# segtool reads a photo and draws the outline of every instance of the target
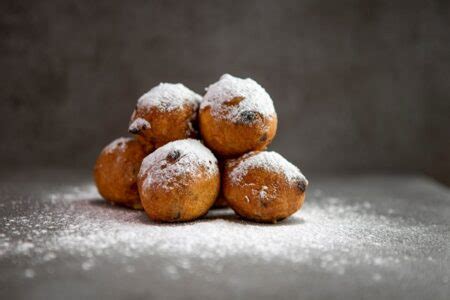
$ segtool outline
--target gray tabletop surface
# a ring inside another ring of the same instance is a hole
[[[19,172],[2,172],[0,186],[0,299],[231,299],[450,299],[450,190],[423,175],[372,175],[325,177],[311,176],[306,202],[301,211],[285,221],[272,225],[250,223],[240,220],[229,209],[215,210],[202,219],[195,222],[171,225],[151,223],[144,213],[106,204],[97,194],[89,173],[69,170],[28,170]]]

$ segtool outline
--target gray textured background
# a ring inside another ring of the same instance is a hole
[[[125,134],[131,110],[139,96],[160,81],[181,82],[199,92],[225,72],[240,76],[250,76],[263,85],[272,96],[279,116],[279,131],[272,148],[299,165],[305,173],[313,172],[330,173],[377,171],[404,172],[423,172],[450,183],[450,10],[449,1],[406,1],[2,1],[0,5],[0,91],[1,107],[0,130],[0,164],[17,166],[38,165],[89,168],[100,149],[113,138]]]

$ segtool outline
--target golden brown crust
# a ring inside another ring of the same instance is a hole
[[[183,182],[182,186],[169,190],[164,189],[156,185],[145,186],[143,183],[145,177],[139,180],[139,189],[144,209],[151,220],[161,222],[177,222],[194,220],[206,214],[213,204],[219,192],[220,184],[220,176],[211,176],[204,172],[201,179],[195,179],[187,177],[176,178],[178,182]]]
[[[154,145],[153,145],[147,140],[143,137],[139,135],[135,135],[135,139],[143,146],[146,153],[147,154],[151,153],[155,149]]]
[[[236,181],[231,174],[232,170],[243,160],[249,156],[235,160],[231,160],[226,165],[222,180],[222,185],[223,193],[229,205],[237,214],[246,219],[259,222],[276,222],[286,218],[296,212],[302,207],[305,197],[305,189],[308,182],[301,179],[295,182],[289,182],[282,173],[270,171],[266,168],[257,167],[249,168],[245,175],[240,180]]]
[[[258,113],[252,112],[242,117],[242,122],[235,122],[222,118],[215,117],[211,113],[211,107],[207,106],[200,110],[199,115],[199,123],[200,131],[206,145],[221,157],[235,157],[254,150],[264,150],[272,141],[275,136],[277,125],[277,117],[275,114],[271,117],[265,117]]]
[[[99,192],[103,198],[113,203],[135,208],[139,208],[140,204],[139,196],[137,186],[137,176],[142,161],[146,154],[145,148],[137,140],[125,138],[121,138],[114,141],[102,150],[96,161],[94,168],[94,179]]]
[[[190,140],[184,140],[180,141],[176,141],[158,149],[145,160],[138,177],[138,187],[143,207],[150,219],[154,221],[163,222],[177,222],[194,220],[206,214],[213,204],[219,193],[220,185],[220,174],[217,166],[217,162],[213,154],[198,141]],[[188,147],[193,144],[203,149],[200,151],[205,151],[204,161],[194,161],[197,156],[191,154],[192,149]],[[148,176],[153,176],[152,180],[148,180]]]
[[[193,138],[197,136],[197,132],[195,128],[195,124],[197,116],[197,106],[187,102],[182,106],[170,111],[163,111],[155,107],[150,107],[138,106],[134,112],[131,119],[129,132],[141,136],[146,141],[158,148],[169,142],[192,137]],[[139,118],[143,119],[149,122],[150,126],[144,126],[132,127],[133,122]]]

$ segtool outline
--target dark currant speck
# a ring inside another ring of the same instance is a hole
[[[137,134],[141,131],[137,128],[135,127],[130,127],[129,130],[130,133],[135,134]]]
[[[253,122],[257,119],[258,114],[256,112],[252,111],[245,111],[240,114],[240,118],[241,122],[245,124],[249,124]]]
[[[300,180],[299,182],[298,180],[297,186],[300,191],[303,192],[306,190],[306,182],[304,180]]]
[[[178,150],[174,150],[170,152],[167,156],[167,161],[171,162],[175,162],[181,155],[180,151]]]

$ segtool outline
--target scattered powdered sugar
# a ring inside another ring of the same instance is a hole
[[[201,99],[201,96],[197,94],[180,83],[175,84],[167,83],[161,83],[154,87],[149,91],[140,97],[138,101],[138,106],[148,108],[155,107],[161,111],[172,111],[181,108],[183,105],[188,104],[193,105],[196,110]]]
[[[187,175],[194,178],[197,176],[204,176],[203,172],[210,174],[218,174],[219,170],[217,160],[211,151],[198,140],[190,139],[184,139],[171,142],[159,148],[144,159],[138,177],[144,179],[144,186],[157,185],[168,190],[180,185],[179,178],[181,176]]]
[[[83,199],[96,199],[101,197],[96,186],[91,184],[85,185],[79,187],[77,186],[69,188],[59,192],[51,193],[45,195],[45,200],[50,202],[50,203],[55,205],[60,204],[62,200],[64,204],[65,203],[69,203],[72,201]]]
[[[248,223],[241,221],[228,209],[211,211],[207,217],[195,222],[176,224],[159,224],[148,221],[143,212],[112,206],[99,199],[94,186],[89,184],[84,186],[71,188],[61,192],[46,195],[41,199],[40,209],[32,210],[27,215],[5,216],[0,221],[3,234],[0,238],[0,260],[9,260],[19,259],[28,263],[22,274],[29,279],[39,275],[33,268],[49,264],[63,256],[64,262],[79,261],[78,269],[87,272],[101,266],[106,261],[123,264],[123,269],[130,273],[135,272],[135,266],[129,264],[135,259],[143,257],[159,257],[164,264],[163,269],[168,277],[174,279],[179,277],[181,272],[194,272],[199,265],[219,272],[232,262],[241,259],[247,264],[284,263],[288,266],[308,267],[337,275],[345,273],[347,269],[360,266],[373,268],[374,272],[369,278],[374,281],[383,280],[382,274],[403,270],[399,266],[409,265],[420,258],[431,244],[445,246],[446,241],[435,227],[386,214],[375,213],[363,203],[349,203],[344,199],[325,195],[317,199],[314,192],[307,200],[303,209],[287,220],[276,225]],[[426,263],[439,264],[430,256]]]
[[[211,115],[219,118],[223,118],[235,122],[241,122],[246,113],[258,113],[265,117],[270,118],[276,115],[272,100],[268,93],[256,82],[250,78],[244,79],[234,77],[228,74],[223,74],[219,81],[209,86],[201,104],[201,108],[211,107]]]
[[[125,151],[127,143],[133,139],[131,138],[125,137],[121,137],[119,138],[118,138],[106,146],[103,150],[104,153],[113,153],[118,151],[122,152]]]
[[[288,182],[294,184],[300,181],[305,182],[305,186],[309,184],[305,177],[298,168],[288,161],[278,153],[273,151],[263,151],[261,152],[251,152],[245,155],[241,158],[230,162],[233,168],[230,174],[231,181],[237,184],[240,182],[250,169],[258,168],[267,170],[271,172],[275,172],[284,175]]]

